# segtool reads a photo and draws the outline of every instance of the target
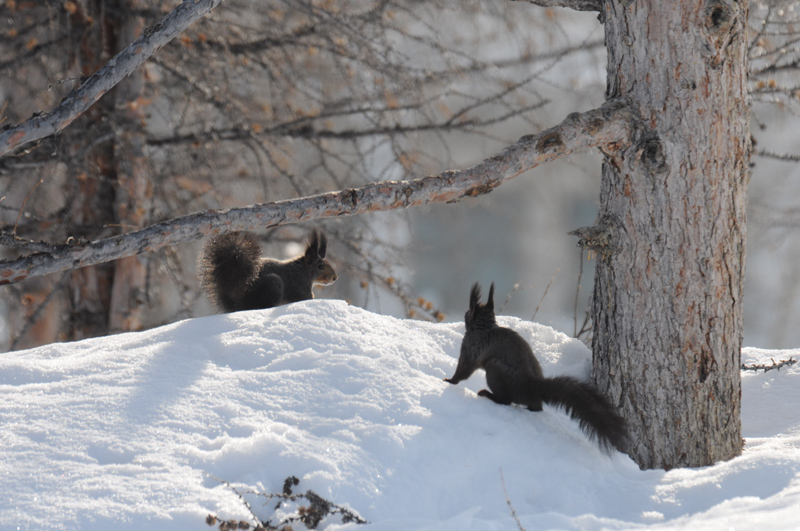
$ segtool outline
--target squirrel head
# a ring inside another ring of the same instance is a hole
[[[333,283],[339,278],[330,264],[325,258],[327,249],[327,238],[325,234],[320,231],[315,229],[312,233],[308,242],[306,250],[303,256],[303,261],[313,273],[313,284],[325,286]]]
[[[469,309],[465,315],[465,322],[467,331],[474,329],[490,329],[496,326],[493,297],[494,293],[494,283],[491,284],[486,304],[479,302],[482,295],[480,285],[476,282],[472,288],[470,294],[470,304]]]

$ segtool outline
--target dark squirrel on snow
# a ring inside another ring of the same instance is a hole
[[[542,402],[564,408],[571,417],[579,422],[581,429],[605,451],[609,452],[612,447],[624,451],[629,443],[626,422],[607,399],[591,384],[569,376],[545,378],[540,365],[528,343],[516,331],[497,325],[494,310],[494,283],[490,288],[487,303],[481,304],[481,287],[476,283],[471,289],[469,310],[465,314],[466,332],[462,344],[455,374],[444,380],[454,385],[468,378],[479,368],[485,369],[489,390],[483,389],[477,394],[504,405],[517,404],[526,406],[530,411],[542,411]]]
[[[211,237],[204,247],[199,260],[199,275],[201,284],[211,300],[221,311],[226,312],[268,308],[314,298],[312,289],[315,285],[324,286],[332,284],[339,277],[326,259],[327,239],[322,231],[314,230],[311,235],[304,254],[293,259],[281,260],[260,257],[261,250],[257,237],[249,232],[230,232]]]

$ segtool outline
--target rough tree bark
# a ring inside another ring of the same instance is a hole
[[[644,469],[708,465],[740,454],[742,446],[740,419],[740,351],[742,339],[742,301],[745,255],[745,201],[749,174],[750,144],[746,61],[748,0],[690,0],[656,1],[605,0],[604,13],[608,54],[607,98],[626,98],[643,120],[630,146],[617,151],[607,150],[603,168],[599,224],[582,242],[599,250],[593,305],[594,376],[600,388],[616,401],[633,428],[632,458]]]

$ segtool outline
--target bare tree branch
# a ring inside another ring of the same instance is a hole
[[[23,145],[55,134],[62,130],[158,50],[169,42],[193,23],[225,0],[185,0],[160,21],[146,29],[141,37],[137,39],[114,57],[104,66],[87,79],[80,87],[73,91],[51,112],[33,116],[24,122],[0,132],[0,157]]]
[[[393,181],[374,183],[355,189],[349,189],[293,199],[219,211],[201,212],[159,223],[141,230],[85,244],[54,246],[50,253],[37,253],[13,260],[0,261],[0,284],[7,284],[60,271],[102,263],[199,238],[210,233],[271,227],[316,219],[346,216],[437,203],[451,202],[488,193],[501,184],[539,165],[588,148],[599,147],[609,150],[629,142],[634,117],[625,101],[611,100],[599,108],[583,113],[572,113],[560,124],[539,134],[526,136],[497,154],[468,169],[446,171],[438,175],[406,181]]]
[[[511,0],[525,2],[544,7],[564,7],[580,11],[601,11],[602,7],[602,0]]]
[[[762,364],[741,364],[741,371],[751,371],[756,372],[759,370],[764,370],[764,373],[775,369],[780,370],[781,367],[794,365],[798,361],[791,357],[787,360],[781,360],[777,363],[774,358],[770,358],[772,365],[767,365],[766,363]]]
[[[768,158],[790,162],[800,162],[800,155],[776,153],[768,150],[761,149],[755,152],[754,155],[763,157]]]

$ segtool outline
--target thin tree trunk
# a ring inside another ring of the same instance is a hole
[[[66,234],[76,239],[91,237],[101,232],[102,228],[114,223],[113,152],[107,142],[85,152],[87,163],[82,166],[89,170],[81,173],[70,183],[74,188],[68,194],[71,198],[67,220]],[[59,337],[68,340],[77,340],[106,334],[108,329],[107,321],[110,289],[113,279],[113,267],[105,264],[72,272],[67,287],[69,310],[67,318],[61,321]],[[111,36],[112,27],[107,21],[105,6],[95,2],[87,2],[80,23],[84,31],[77,50],[73,52],[82,75],[89,76],[107,63],[114,53],[114,42]],[[90,107],[81,118],[81,127],[67,134],[88,135],[90,130],[103,127],[113,107],[108,99]],[[80,150],[81,142],[69,142],[75,152]]]
[[[115,90],[115,100],[119,109],[114,161],[116,173],[116,209],[117,223],[123,232],[149,225],[152,199],[152,189],[145,152],[146,136],[145,128],[144,95],[145,76],[141,67],[121,81]],[[114,263],[114,274],[109,311],[109,332],[140,330],[144,327],[143,313],[147,306],[147,253],[124,258]],[[121,21],[117,39],[120,49],[139,38],[145,26],[143,17],[130,16]],[[141,0],[121,0],[119,11],[123,13],[135,13],[145,8]]]
[[[609,54],[607,98],[626,98],[642,118],[643,128],[636,133],[632,145],[617,152],[607,151],[603,168],[599,224],[584,242],[599,251],[594,297],[594,374],[599,387],[617,402],[633,427],[631,455],[642,469],[708,465],[740,454],[742,446],[740,419],[740,351],[742,339],[742,301],[745,254],[745,207],[750,155],[749,112],[746,87],[746,48],[747,0],[719,0],[606,0],[603,13]]]

